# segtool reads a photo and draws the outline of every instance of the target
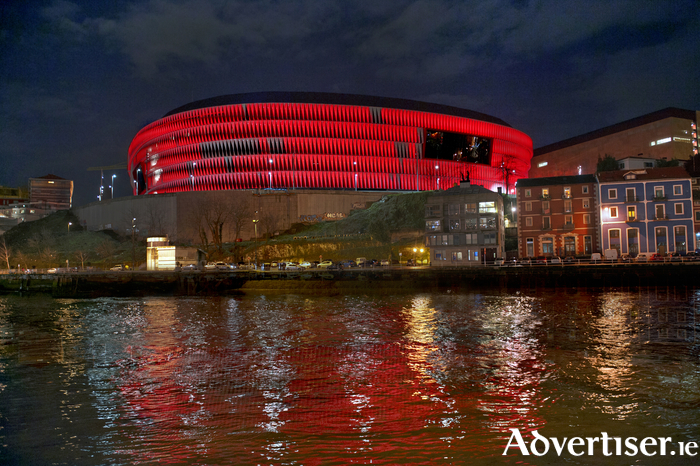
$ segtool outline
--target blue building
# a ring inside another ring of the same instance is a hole
[[[693,217],[693,202],[690,177],[683,167],[669,167],[663,168],[609,171],[597,174],[600,205],[600,228],[602,249],[617,249],[619,254],[661,253],[684,252],[695,249],[695,241]]]

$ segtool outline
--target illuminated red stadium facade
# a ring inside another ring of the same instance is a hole
[[[314,188],[325,189],[405,191],[447,189],[468,176],[471,181],[494,191],[498,188],[513,194],[516,179],[527,177],[533,152],[531,138],[498,119],[487,115],[458,108],[407,100],[339,94],[271,92],[222,96],[195,102],[176,109],[139,131],[130,145],[128,166],[135,195],[204,190]]]

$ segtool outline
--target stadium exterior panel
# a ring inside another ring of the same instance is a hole
[[[207,190],[318,188],[325,189],[406,191],[448,189],[466,178],[491,190],[514,193],[515,180],[527,177],[533,152],[531,138],[494,117],[458,108],[399,99],[337,94],[271,92],[222,96],[195,102],[176,109],[139,131],[129,147],[128,166],[135,195]]]

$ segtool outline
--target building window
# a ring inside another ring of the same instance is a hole
[[[608,233],[609,233],[609,246],[611,249],[615,249],[618,251],[618,255],[621,251],[620,236],[620,229],[610,229]]]
[[[587,186],[582,186],[582,193],[584,194],[588,194],[589,190],[589,187]]]
[[[441,214],[441,206],[439,205],[426,205],[426,216],[429,217],[433,217],[440,216]]]
[[[627,209],[627,221],[636,221],[636,206],[628,206]]]
[[[635,188],[627,188],[626,191],[626,201],[629,202],[636,202]]]
[[[638,235],[638,229],[632,228],[627,230],[628,244],[628,253],[633,256],[637,256],[639,252]]]
[[[497,212],[496,207],[496,203],[493,201],[489,202],[480,202],[479,205],[479,213],[495,213]]]
[[[551,222],[550,217],[543,217],[542,229],[544,230],[548,230],[551,229]]]
[[[550,214],[550,202],[548,201],[543,201],[542,204],[542,214]]]
[[[567,199],[568,199],[572,197],[571,192],[571,188],[569,187],[564,187],[563,190],[563,197]]]
[[[680,185],[674,185],[673,188],[674,195],[682,195],[682,186]]]
[[[683,204],[681,203],[676,203],[675,202],[674,207],[675,214],[680,215],[684,214],[683,213]]]
[[[666,227],[656,227],[654,230],[655,234],[657,253],[664,254],[668,252],[667,244],[667,240]]]
[[[609,199],[617,199],[617,189],[609,189],[608,191],[608,195]]]
[[[572,200],[568,199],[567,198],[564,202],[564,212],[572,212]]]
[[[459,206],[459,204],[449,204],[448,207],[448,215],[450,216],[454,216],[459,215],[460,211]]]
[[[656,205],[655,206],[655,217],[658,221],[659,220],[665,219],[665,206],[662,204],[658,204]]]
[[[525,189],[525,197],[531,197],[531,189]]]
[[[587,209],[590,208],[590,203],[589,199],[583,199],[582,204],[583,204],[583,208]]]
[[[686,253],[686,230],[684,226],[674,226],[675,248],[675,252]]]
[[[589,225],[590,223],[590,214],[584,214],[583,217],[583,224],[585,225]]]
[[[485,234],[484,235],[484,244],[496,244],[496,233],[487,233]]]
[[[542,248],[543,254],[548,255],[552,255],[553,253],[553,238],[550,237],[546,237],[542,239]]]
[[[456,246],[459,246],[461,242],[460,237],[462,235],[453,235],[453,240],[452,244]]]
[[[426,223],[426,230],[429,231],[441,231],[441,220],[427,220]]]
[[[526,256],[529,257],[533,257],[534,255],[534,238],[526,238]]]
[[[476,213],[477,211],[477,204],[475,203],[466,203],[465,206],[465,213]]]
[[[584,254],[591,254],[592,252],[592,237],[590,236],[584,236]]]
[[[478,237],[477,233],[469,233],[465,235],[465,244],[478,244]]]
[[[658,200],[665,199],[664,192],[664,187],[662,186],[658,186],[654,187],[654,199]]]
[[[695,220],[696,222],[700,222],[700,211],[695,211]]]
[[[526,226],[528,227],[532,227],[533,225],[533,218],[531,217],[526,217]],[[700,211],[696,212],[699,214],[700,214]]]
[[[571,236],[571,237],[566,236],[568,237],[564,237],[564,248],[565,256],[573,256],[576,254],[575,241],[575,237]]]
[[[610,207],[609,211],[610,213],[610,218],[617,218],[618,216],[618,214],[617,207]]]
[[[530,211],[532,210],[532,202],[528,201],[526,202],[525,203],[525,210],[529,212]]]
[[[461,261],[463,260],[463,256],[461,251],[457,251],[452,253],[452,260],[455,261]]]
[[[450,227],[450,231],[459,231],[460,229],[460,221],[457,219],[450,219],[449,221]]]
[[[565,225],[570,227],[573,226],[573,216],[571,215],[566,215],[565,218]]]
[[[542,188],[541,193],[541,197],[544,199],[548,199],[549,197],[549,189],[547,188]]]

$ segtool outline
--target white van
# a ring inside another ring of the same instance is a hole
[[[601,254],[599,253],[593,253],[591,256],[590,261],[594,263],[599,262],[602,260]]]
[[[604,253],[605,257],[605,260],[612,261],[617,261],[618,257],[618,253],[617,249],[606,249]]]

